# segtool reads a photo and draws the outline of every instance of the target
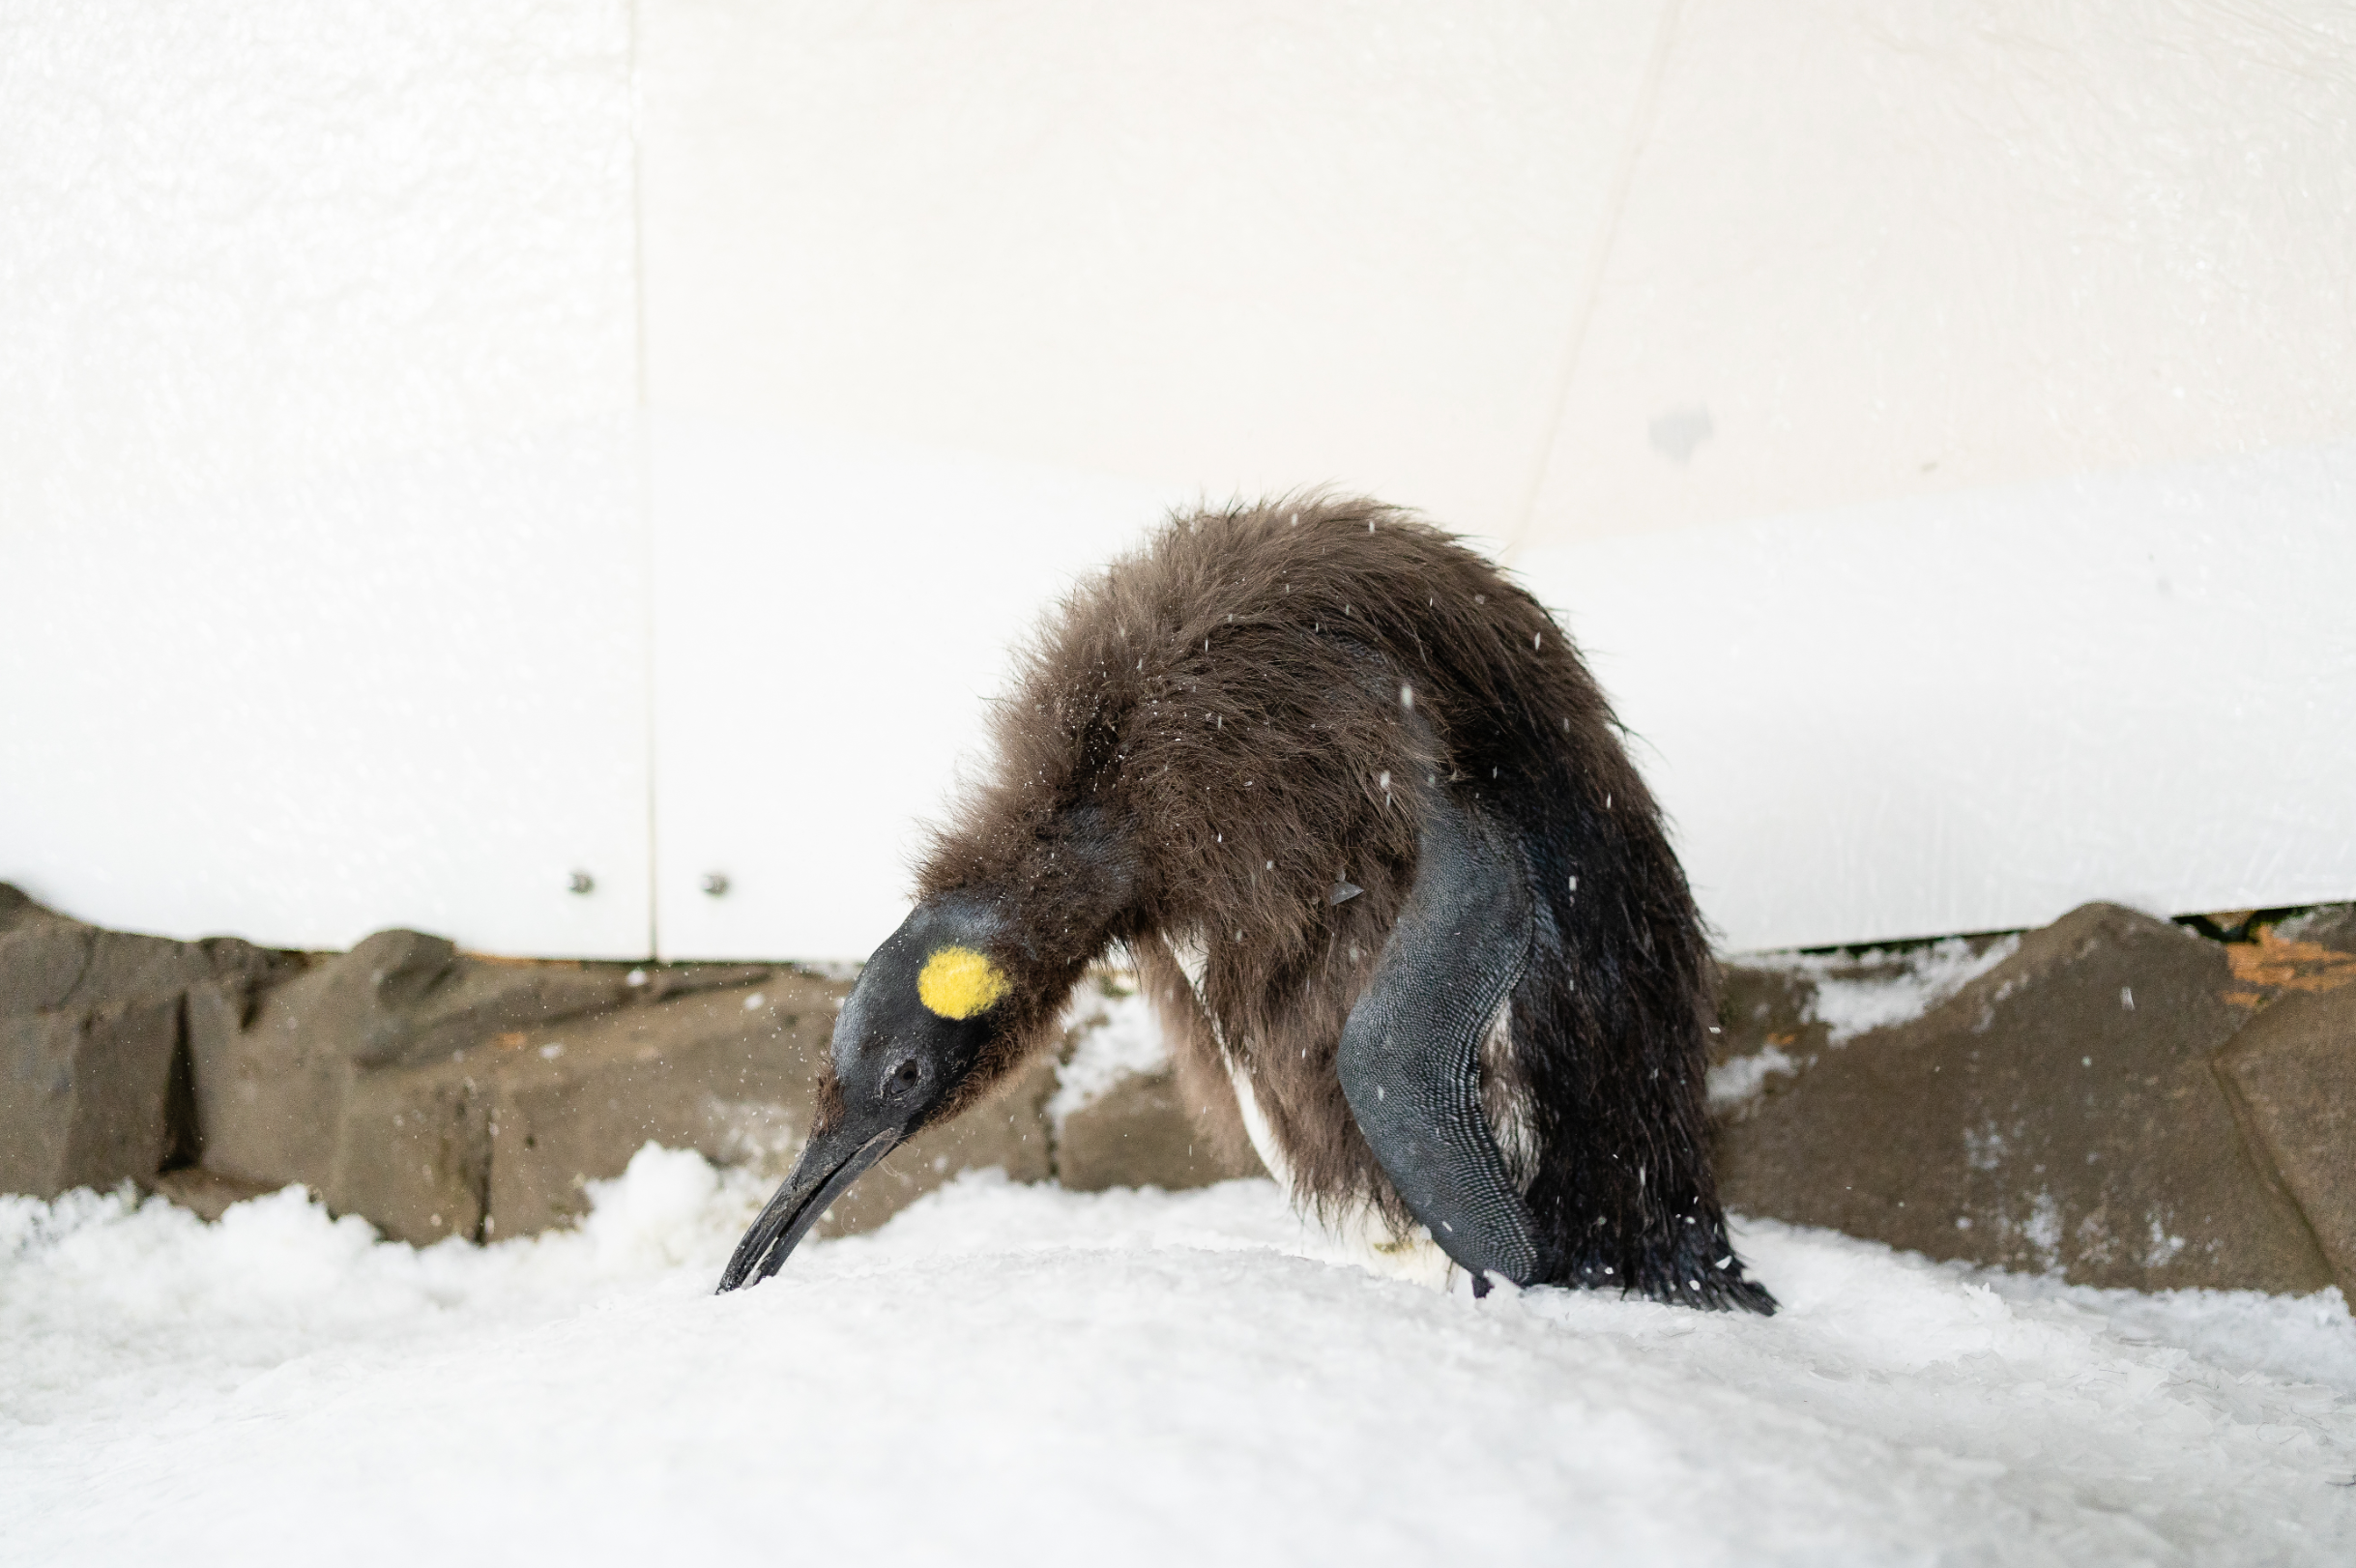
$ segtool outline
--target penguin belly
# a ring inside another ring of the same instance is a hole
[[[1445,1292],[1463,1271],[1435,1241],[1426,1226],[1411,1223],[1403,1234],[1394,1230],[1373,1205],[1357,1205],[1319,1226],[1350,1260],[1374,1272]],[[1208,947],[1200,932],[1166,941],[1170,951],[1186,979],[1216,1042],[1251,1147],[1296,1212],[1304,1212],[1289,1157],[1261,1108],[1250,1072],[1229,1047],[1207,995],[1204,982]]]
[[[1319,1226],[1350,1260],[1373,1272],[1446,1292],[1462,1271],[1434,1239],[1426,1227],[1411,1222],[1404,1234],[1395,1231],[1371,1205],[1356,1205]],[[1302,1210],[1287,1158],[1257,1101],[1249,1071],[1230,1059],[1227,1067],[1248,1140],[1297,1213]]]

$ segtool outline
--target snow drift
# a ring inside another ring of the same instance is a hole
[[[970,1175],[870,1235],[810,1245],[771,1284],[723,1299],[708,1292],[760,1190],[691,1156],[648,1147],[577,1230],[486,1247],[389,1245],[291,1190],[235,1207],[214,1228],[159,1202],[77,1192],[52,1205],[0,1198],[0,1509],[9,1561],[252,1563],[281,1560],[615,1563],[729,1558],[839,1564],[1573,1561],[1591,1554],[1643,1562],[2340,1562],[2356,1553],[2356,1328],[2337,1296],[2102,1292],[1935,1264],[1824,1233],[1757,1222],[1740,1238],[1786,1306],[1770,1321],[1556,1292],[1448,1296],[1361,1272],[1301,1228],[1267,1182],[1085,1196]]]

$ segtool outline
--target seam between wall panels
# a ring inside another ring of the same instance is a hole
[[[1580,292],[1527,480],[1519,504],[1505,553],[1510,560],[1527,540],[1560,435],[1572,387],[1616,239],[1637,165],[1648,142],[1663,79],[1676,39],[1682,0],[1666,0],[1658,22],[1639,95],[1633,107],[1602,219]]]
[[[660,868],[656,804],[657,770],[656,565],[653,499],[645,247],[644,112],[641,71],[644,0],[628,0],[627,72],[634,368],[636,406],[633,422],[633,470],[639,529],[639,574],[641,591],[645,831],[645,944],[650,960],[660,957],[658,900]]]

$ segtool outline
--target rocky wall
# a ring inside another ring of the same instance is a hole
[[[2178,924],[2097,903],[2038,931],[1863,952],[1749,955],[1725,961],[1709,1077],[1722,1195],[1736,1211],[1838,1229],[1930,1255],[2109,1286],[2356,1292],[2356,909],[2342,906],[2279,918],[2245,911]],[[383,931],[342,954],[271,953],[232,940],[181,944],[90,928],[0,886],[0,1190],[43,1195],[131,1181],[213,1214],[238,1198],[297,1181],[397,1239],[503,1238],[567,1223],[648,1140],[780,1174],[808,1129],[819,1067],[848,981],[786,965],[639,966],[496,961],[412,931]],[[957,1119],[910,1142],[829,1211],[820,1234],[868,1230],[962,1170],[989,1167],[1087,1191],[1132,1184],[1181,1188],[1261,1172],[1198,1136],[1140,1000],[1105,975],[1076,1003],[1063,1050]]]
[[[1939,1258],[2058,1274],[2076,1283],[2152,1290],[2197,1286],[2305,1292],[2336,1283],[2356,1300],[2356,927],[2346,907],[2273,921],[2244,912],[2201,921],[2230,942],[2114,906],[2094,903],[2034,933],[1907,950],[1728,961],[1711,1071],[1721,1194],[1733,1209],[1842,1230]]]

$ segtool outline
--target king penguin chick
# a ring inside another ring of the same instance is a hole
[[[1493,1281],[1614,1289],[1693,1307],[1774,1310],[1731,1247],[1708,1164],[1702,1082],[1710,987],[1703,929],[1656,806],[1622,748],[1609,706],[1570,642],[1530,595],[1450,537],[1395,508],[1323,495],[1173,518],[1144,547],[1075,590],[1050,617],[995,717],[996,770],[932,839],[910,917],[875,953],[841,1007],[810,1137],[793,1173],[737,1248],[719,1289],[765,1279],[853,1180],[916,1131],[957,1115],[1059,1038],[1059,1015],[1091,961],[1124,947],[1162,1017],[1182,1092],[1215,1136],[1247,1135],[1299,1206],[1391,1249],[1432,1242],[1484,1292]]]

